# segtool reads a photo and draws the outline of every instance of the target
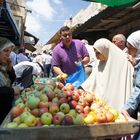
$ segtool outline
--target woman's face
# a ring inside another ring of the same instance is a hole
[[[9,58],[10,54],[12,50],[12,47],[8,48],[7,48],[1,51],[0,52],[0,57],[1,61],[6,62]]]
[[[94,48],[95,54],[96,54],[96,58],[101,61],[106,61],[107,60],[106,57]]]
[[[136,52],[137,54],[138,49],[133,47],[130,43],[127,42],[128,54],[132,56],[132,57],[136,57]]]

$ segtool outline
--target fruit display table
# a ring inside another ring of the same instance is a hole
[[[80,140],[109,139],[118,138],[138,132],[140,123],[138,121],[131,118],[127,118],[100,99],[96,97],[94,93],[75,88],[72,84],[68,83],[65,85],[59,81],[55,81],[55,79],[35,79],[35,84],[28,88],[23,90],[20,97],[16,100],[13,107],[3,122],[0,128],[0,140]]]
[[[0,140],[92,140],[97,139],[95,140],[102,139],[111,139],[135,133],[139,131],[139,128],[140,122],[133,120],[126,122],[125,122],[119,123],[121,122],[115,123],[107,123],[88,125],[80,125],[60,126],[54,126],[44,127],[40,127],[20,128],[6,129],[8,128],[1,128],[9,122],[9,117],[7,116],[1,126],[0,131]]]

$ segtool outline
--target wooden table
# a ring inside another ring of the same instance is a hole
[[[134,121],[119,123],[106,123],[102,124],[86,125],[79,125],[63,126],[59,126],[41,127],[37,127],[18,129],[20,128],[12,129],[0,128],[0,140],[85,140],[104,139],[109,138],[113,139],[114,138],[123,136],[133,134],[139,131],[139,127],[140,123],[139,121],[133,120]]]

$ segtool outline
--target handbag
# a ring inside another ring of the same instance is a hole
[[[67,80],[66,78],[66,83],[70,83],[76,88],[78,88],[80,85],[81,87],[81,85],[87,78],[82,64],[80,63],[81,64],[77,64],[77,68],[76,72],[68,76]]]

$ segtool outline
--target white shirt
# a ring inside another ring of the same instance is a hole
[[[52,56],[48,54],[43,53],[42,56],[44,65],[45,64],[51,64]]]
[[[27,61],[22,61],[24,62],[21,62],[14,66],[15,73],[17,78],[21,77],[22,74],[24,69],[28,67],[26,66],[32,66],[33,67],[33,71],[32,74],[40,76],[41,74],[42,76],[42,70],[40,66],[36,63]]]

